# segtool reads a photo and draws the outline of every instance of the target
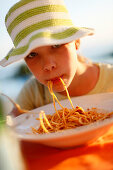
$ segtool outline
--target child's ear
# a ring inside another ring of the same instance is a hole
[[[75,44],[76,50],[78,50],[80,46],[80,39],[76,39],[78,40],[75,40]]]

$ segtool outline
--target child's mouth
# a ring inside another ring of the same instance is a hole
[[[63,78],[63,74],[62,76],[53,78],[47,81],[50,81],[54,84],[62,83],[61,82],[60,78]]]
[[[54,78],[50,80],[53,84],[57,84],[57,83],[61,82],[60,79],[60,77],[55,77],[57,78]]]

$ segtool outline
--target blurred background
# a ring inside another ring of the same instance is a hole
[[[82,55],[91,59],[92,61],[97,62],[109,63],[113,64],[113,0],[64,0],[70,13],[72,19],[75,25],[79,27],[90,27],[95,29],[95,35],[87,37],[81,39],[81,46],[79,52]],[[10,135],[9,129],[6,128],[5,125],[3,113],[8,113],[12,106],[11,106],[10,102],[0,96],[0,147],[0,158],[2,158],[0,164],[0,169],[5,170],[12,170],[16,169],[17,170],[21,169],[22,170],[24,169],[23,164],[23,160],[19,149],[18,142],[15,138]],[[0,91],[11,97],[14,101],[21,89],[23,85],[28,79],[31,75],[24,62],[22,61],[19,62],[6,67],[0,67]],[[13,44],[6,30],[5,25],[5,16],[10,7],[19,0],[2,0],[0,3],[0,59],[4,58],[13,46]],[[16,147],[18,149],[13,149],[14,151],[12,156],[12,148]],[[18,157],[18,160],[14,159]]]
[[[64,0],[70,13],[72,19],[75,25],[79,27],[90,27],[95,29],[95,35],[86,37],[82,39],[81,40],[81,46],[79,52],[82,55],[89,58],[95,62],[98,62],[113,63],[113,0],[84,0],[86,1],[80,0]],[[22,61],[21,61],[19,62],[11,65],[4,68],[0,67],[0,91],[1,91],[9,96],[14,99],[15,99],[22,87],[25,82],[31,75],[24,62]],[[19,1],[17,0],[5,0],[1,2],[0,3],[0,8],[1,13],[0,18],[0,27],[1,25],[0,32],[0,59],[4,58],[9,51],[13,46],[13,44],[6,30],[5,25],[5,16],[10,7],[17,2]]]

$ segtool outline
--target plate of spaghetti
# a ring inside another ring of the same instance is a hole
[[[53,98],[53,103],[40,107],[31,111],[31,113],[25,113],[15,118],[14,117],[14,122],[19,123],[16,127],[15,125],[14,131],[17,137],[22,140],[31,141],[50,146],[61,148],[67,148],[76,146],[90,143],[97,139],[99,137],[105,134],[113,124],[113,93],[106,93],[96,94],[70,98],[68,91],[62,79],[60,79],[65,88],[67,95],[67,99],[59,101],[52,90],[52,82],[48,82],[48,85],[49,91]]]

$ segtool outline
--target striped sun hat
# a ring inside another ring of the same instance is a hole
[[[21,0],[12,7],[8,12],[5,19],[7,30],[14,44],[14,48],[8,54],[5,58],[0,61],[0,65],[2,66],[6,66],[12,63],[24,58],[34,49],[40,46],[51,45],[55,45],[67,43],[87,35],[92,35],[94,31],[93,29],[84,27],[80,28],[74,26],[71,20],[68,12],[66,8],[63,0]]]

